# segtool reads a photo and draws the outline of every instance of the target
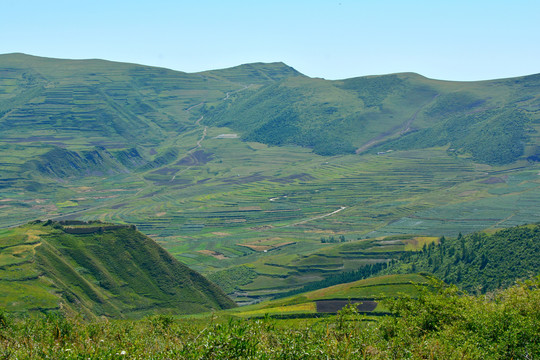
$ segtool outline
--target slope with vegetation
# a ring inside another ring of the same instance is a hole
[[[86,223],[78,221],[58,222],[43,222],[37,221],[24,226],[2,231],[0,235],[0,306],[9,311],[47,311],[65,309],[90,316],[127,317],[138,317],[151,313],[164,313],[185,314],[231,307],[235,304],[215,285],[196,272],[181,264],[152,240],[135,230],[134,226],[108,224],[99,222]]]
[[[335,313],[348,304],[356,304],[359,311],[372,315],[386,315],[389,311],[385,303],[387,299],[397,297],[419,297],[422,288],[431,288],[433,280],[425,274],[394,274],[392,275],[376,276],[371,278],[339,284],[278,299],[266,301],[257,304],[239,307],[225,313],[242,317],[256,317],[269,316],[279,318],[289,318],[318,317],[325,313]]]
[[[13,54],[0,56],[0,199],[0,229],[22,224],[32,219],[77,219],[133,224],[189,266],[219,281],[233,278],[226,289],[238,299],[246,302],[332,280],[372,264],[383,264],[415,245],[394,244],[386,237],[398,235],[453,236],[490,228],[503,228],[537,221],[540,209],[539,114],[538,76],[470,83],[435,81],[413,74],[399,74],[330,81],[306,77],[282,63],[242,65],[238,67],[192,74],[144,66],[95,60],[59,60]],[[373,249],[341,253],[347,246],[361,248],[371,239]],[[319,241],[344,236],[350,245]]]
[[[417,297],[421,295],[423,289],[432,289],[439,279],[455,285],[463,291],[474,293],[489,293],[512,286],[518,281],[527,280],[539,275],[540,261],[540,224],[520,226],[488,233],[478,232],[454,238],[441,237],[438,241],[426,242],[414,251],[402,251],[398,260],[394,258],[391,262],[367,265],[355,271],[337,274],[326,279],[283,294],[284,299],[278,299],[232,310],[231,313],[247,316],[266,314],[281,316],[296,316],[319,313],[319,302],[325,301],[343,304],[343,300],[354,300],[376,302],[382,299],[404,297],[402,296]],[[367,311],[383,312],[387,310],[378,306]]]
[[[157,316],[138,321],[106,321],[82,322],[76,318],[50,317],[15,319],[4,313],[0,314],[0,355],[16,358],[53,358],[58,359],[95,358],[211,359],[234,358],[265,359],[272,358],[295,359],[405,359],[534,359],[540,357],[540,283],[536,281],[513,287],[489,297],[464,296],[453,288],[442,288],[436,293],[425,292],[416,299],[406,298],[389,303],[389,308],[395,316],[379,318],[375,321],[367,321],[352,308],[344,309],[338,316],[320,319],[297,320],[249,319],[236,320],[218,316],[200,319],[178,319],[167,316]]]
[[[540,88],[540,76],[536,75],[513,79],[470,83],[446,82],[427,79],[415,74],[399,74],[358,78],[335,81],[308,78],[301,76],[290,77],[278,83],[269,85],[258,91],[239,93],[208,113],[206,123],[214,125],[231,127],[243,133],[246,140],[275,145],[295,144],[312,148],[314,152],[323,155],[333,155],[365,151],[374,146],[380,151],[391,149],[419,149],[449,145],[455,152],[469,154],[478,162],[492,164],[505,164],[513,162],[526,153],[530,156],[536,156],[536,141],[530,138],[528,134],[538,132],[539,121],[538,92]]]
[[[414,253],[403,253],[401,261],[388,269],[389,272],[410,272],[422,271],[431,273],[447,283],[452,283],[470,292],[479,291],[483,293],[512,285],[517,280],[539,275],[540,263],[540,224],[509,228],[492,233],[478,232],[463,236],[459,234],[458,238],[446,238],[442,237],[438,243],[432,243],[423,247],[422,251]]]

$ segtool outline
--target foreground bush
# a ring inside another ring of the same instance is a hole
[[[303,321],[262,319],[256,320],[221,319],[214,317],[203,320],[181,319],[161,315],[138,321],[104,320],[88,322],[55,314],[37,317],[15,318],[0,312],[0,357],[7,359],[35,358],[44,359],[287,359],[513,359],[540,359],[540,280],[519,284],[500,293],[477,297],[462,294],[454,287],[441,287],[438,293],[424,293],[417,299],[397,299],[388,304],[396,316],[370,321],[357,313],[354,307],[345,308],[336,317]]]

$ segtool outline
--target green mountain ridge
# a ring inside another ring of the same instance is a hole
[[[46,311],[62,309],[91,316],[124,317],[140,317],[146,314],[164,313],[185,314],[228,308],[236,306],[219,288],[199,274],[180,263],[152,240],[135,230],[134,226],[119,225],[96,222],[86,223],[78,221],[60,222],[44,222],[36,221],[27,225],[2,231],[0,237],[0,307],[12,311]]]
[[[513,162],[528,151],[536,152],[536,140],[531,141],[528,133],[538,133],[538,105],[539,75],[534,75],[512,79],[465,83],[431,80],[416,74],[403,73],[379,76],[373,76],[334,81],[301,77],[291,77],[249,95],[243,93],[225,103],[217,110],[209,113],[206,123],[221,126],[228,126],[243,132],[245,140],[277,145],[294,144],[313,148],[314,152],[323,155],[333,155],[365,151],[377,144],[380,149],[419,149],[450,144],[455,150],[471,154],[476,161],[492,164],[504,164]]]

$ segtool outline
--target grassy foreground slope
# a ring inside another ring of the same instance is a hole
[[[84,322],[76,318],[50,317],[18,319],[0,312],[0,354],[15,358],[44,358],[67,359],[79,358],[114,359],[118,358],[187,359],[405,359],[535,359],[540,357],[540,295],[539,282],[535,281],[512,287],[489,297],[462,295],[454,288],[442,288],[437,292],[424,292],[417,298],[404,298],[388,304],[394,316],[377,317],[377,321],[367,321],[366,317],[349,309],[336,316],[319,319],[275,320],[270,318],[236,320],[220,316],[202,319],[177,319],[167,316],[157,316],[138,321],[102,321]]]
[[[59,222],[37,222],[16,228],[0,231],[0,306],[9,311],[70,309],[90,316],[137,317],[150,313],[163,313],[186,314],[233,307],[234,303],[215,285],[196,272],[181,264],[152,240],[131,227],[96,222],[90,224],[79,222],[60,223]]]

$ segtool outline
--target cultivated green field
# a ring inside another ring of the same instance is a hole
[[[254,317],[269,316],[295,318],[300,318],[309,314],[314,315],[324,313],[319,310],[316,302],[339,302],[338,309],[349,303],[375,302],[374,310],[368,309],[365,314],[378,315],[386,313],[390,311],[384,303],[385,299],[397,297],[418,297],[421,292],[429,287],[430,280],[428,276],[417,274],[407,274],[403,275],[386,275],[333,286],[277,300],[266,301],[255,305],[250,305],[228,310],[223,313],[243,317]]]

